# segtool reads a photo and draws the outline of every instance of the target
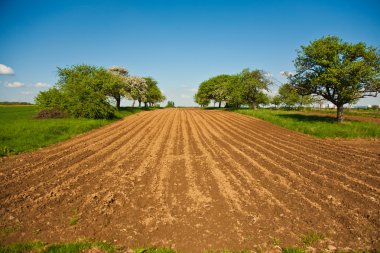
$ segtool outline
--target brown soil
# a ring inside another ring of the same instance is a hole
[[[74,241],[81,237],[107,241],[130,248],[147,245],[166,246],[186,252],[198,252],[208,249],[273,249],[275,239],[280,239],[282,246],[302,245],[300,237],[313,231],[323,234],[326,238],[312,246],[318,248],[325,248],[332,245],[338,248],[349,247],[353,249],[380,248],[380,150],[367,148],[359,143],[350,144],[334,140],[321,140],[275,126],[269,123],[235,113],[194,109],[167,109],[139,113],[123,120],[50,147],[0,160],[0,211],[1,243],[40,240],[48,242]],[[74,218],[80,219],[75,225],[69,225]]]

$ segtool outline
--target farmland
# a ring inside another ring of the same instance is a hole
[[[104,125],[112,122],[115,120],[99,120],[79,118],[44,119],[35,119],[34,117],[38,111],[35,106],[8,106],[0,106],[0,156],[11,154],[16,154],[20,152],[31,150],[49,145],[56,142],[68,139],[76,135]],[[142,109],[136,108],[122,108],[118,113],[118,118],[142,111]]]
[[[341,249],[375,249],[380,247],[379,221],[380,195],[380,155],[378,149],[365,149],[358,143],[347,144],[336,140],[323,140],[289,130],[258,119],[234,113],[215,110],[183,109],[166,109],[139,113],[100,128],[43,149],[14,156],[4,157],[0,159],[1,205],[0,213],[1,243],[34,241],[57,242],[75,241],[81,237],[110,242],[130,248],[151,245],[170,247],[180,251],[189,252],[224,249],[237,250],[273,250],[273,246],[327,249],[329,245]]]

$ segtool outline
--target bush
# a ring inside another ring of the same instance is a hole
[[[51,109],[43,109],[36,114],[38,115],[35,115],[35,118],[39,119],[56,118],[63,118],[67,115],[65,113],[57,109],[53,108]]]
[[[40,92],[35,99],[35,102],[37,106],[41,109],[51,109],[64,110],[65,106],[67,102],[62,92],[56,88],[55,87],[50,89],[49,90]]]
[[[41,117],[45,117],[60,115],[55,112],[61,112],[74,117],[79,117],[95,119],[109,119],[115,117],[115,110],[108,101],[105,86],[108,82],[111,74],[105,70],[106,69],[87,65],[79,65],[68,68],[58,68],[58,74],[59,78],[57,86],[46,91],[39,93],[35,100],[36,103],[39,108],[47,111],[41,111]],[[50,110],[55,109],[55,111]]]

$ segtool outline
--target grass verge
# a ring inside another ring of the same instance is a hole
[[[37,112],[37,108],[34,106],[0,106],[0,156],[15,154],[25,151],[31,150],[42,147],[64,140],[68,139],[78,134],[86,132],[92,129],[97,128],[129,115],[143,111],[145,109],[137,108],[123,108],[116,114],[117,118],[112,120],[101,120],[78,118],[41,119],[35,119],[34,116]]]
[[[4,246],[0,245],[0,253],[25,253],[29,252],[48,253],[81,253],[86,252],[107,253],[122,252],[145,253],[179,253],[179,251],[176,251],[170,248],[156,247],[147,247],[137,248],[133,250],[127,250],[121,246],[121,248],[109,243],[105,242],[100,242],[82,241],[71,243],[61,243],[49,244],[42,242],[36,241],[38,242],[17,243]],[[206,253],[243,253],[264,252],[260,250],[254,250],[232,251],[227,250],[211,251],[203,251]],[[281,252],[286,253],[305,253],[309,251],[304,248],[280,248]],[[338,250],[335,252],[346,253],[357,253],[362,252],[360,253],[380,252],[375,250],[361,250],[357,251],[353,250],[347,251]],[[274,252],[278,252],[278,248],[277,250]],[[319,252],[324,252],[323,250]]]
[[[355,121],[346,121],[340,124],[336,123],[335,119],[331,117],[325,116],[308,115],[296,113],[290,111],[263,109],[254,110],[250,109],[240,109],[236,110],[230,110],[238,113],[254,117],[268,121],[276,125],[310,135],[320,138],[376,138],[380,137],[380,126],[377,124],[367,122]]]
[[[94,252],[105,252],[112,253],[117,251],[116,247],[111,244],[102,242],[89,242],[86,241],[82,242],[68,243],[52,244],[48,244],[41,242],[19,243],[9,245],[5,246],[0,246],[0,253],[19,253],[30,252],[51,253],[78,253],[83,252],[90,249],[98,249],[99,251]]]
[[[380,110],[378,109],[361,109],[349,108],[345,108],[344,110],[344,114],[350,116],[359,116],[363,117],[380,118]],[[314,109],[304,108],[304,109],[300,111],[310,112],[321,113],[330,114],[336,116],[336,109]]]

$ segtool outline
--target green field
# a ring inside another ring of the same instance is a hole
[[[355,116],[368,117],[376,118],[380,118],[380,110],[378,109],[357,109],[353,108],[353,109],[346,108],[344,112],[345,115]],[[313,109],[305,108],[301,111],[310,112],[321,113],[330,114],[336,116],[336,109],[319,109],[311,108]]]
[[[255,110],[249,109],[240,109],[231,111],[254,117],[268,121],[276,125],[300,132],[320,138],[376,138],[380,137],[380,125],[373,123],[357,121],[346,121],[340,124],[336,123],[336,119],[328,116],[321,116],[302,114],[289,111],[280,110],[262,109]]]
[[[101,120],[78,118],[44,119],[35,119],[34,116],[37,112],[37,108],[34,106],[0,106],[0,156],[19,153],[25,151],[31,150],[42,147],[64,140],[68,139],[78,134],[103,126],[123,117],[142,111],[144,109],[136,108],[122,108],[118,113],[118,118],[111,120]]]

